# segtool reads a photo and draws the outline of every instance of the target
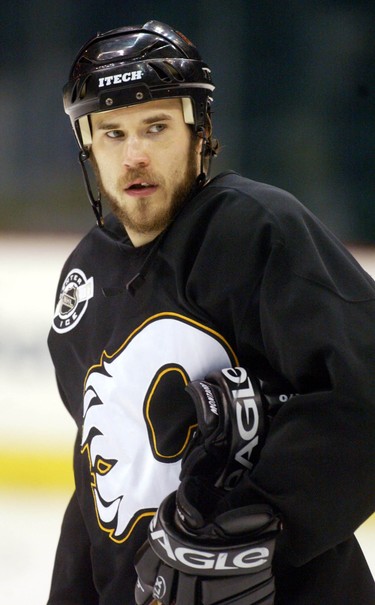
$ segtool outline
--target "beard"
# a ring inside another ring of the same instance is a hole
[[[160,205],[155,212],[149,212],[150,200],[146,197],[140,197],[133,200],[133,206],[130,211],[121,201],[121,196],[127,183],[137,179],[151,183],[156,183],[165,190],[166,180],[160,175],[155,174],[150,170],[140,168],[136,169],[128,169],[126,175],[119,178],[114,193],[104,186],[100,171],[93,153],[91,153],[91,160],[100,191],[106,198],[110,208],[113,213],[129,232],[145,234],[159,233],[166,229],[186,203],[196,183],[198,174],[197,161],[196,138],[192,136],[189,147],[185,172],[179,177],[170,193],[170,200],[168,204]]]

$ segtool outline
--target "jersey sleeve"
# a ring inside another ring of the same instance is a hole
[[[64,516],[61,532],[56,554],[49,599],[47,605],[59,605],[63,603],[69,605],[98,605],[99,599],[93,583],[92,576],[90,549],[90,544],[75,492],[70,501]]]
[[[308,250],[300,250],[307,263],[302,271],[292,264],[289,250],[279,245],[270,256],[260,291],[260,310],[262,337],[267,358],[274,369],[292,385],[295,394],[280,409],[273,420],[260,461],[251,478],[253,489],[262,493],[283,514],[285,530],[283,536],[285,554],[293,564],[301,565],[343,541],[374,511],[375,477],[375,409],[374,405],[375,383],[374,363],[375,359],[375,304],[373,287],[351,260],[333,247],[325,260],[312,243]]]
[[[285,381],[294,395],[282,405],[273,420],[257,466],[247,478],[229,495],[229,507],[236,506],[255,500],[266,501],[282,514],[284,526],[279,546],[290,565],[302,565],[347,539],[374,510],[375,482],[375,284],[346,250],[319,221],[285,194],[271,192],[262,193],[261,204],[254,198],[243,213],[239,194],[233,203],[227,204],[203,242],[191,276],[191,292],[200,307],[205,309],[218,324],[223,326],[238,355],[240,363],[272,385]]]

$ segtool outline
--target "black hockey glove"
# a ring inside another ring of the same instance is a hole
[[[136,566],[138,577],[136,599],[137,605],[146,605],[156,598],[164,604],[214,605],[218,601],[223,605],[234,602],[238,605],[272,604],[274,591],[271,564],[276,537],[281,524],[270,508],[264,505],[247,506],[223,512],[220,503],[239,480],[245,470],[250,471],[256,463],[267,433],[270,413],[280,404],[280,396],[263,396],[259,381],[243,368],[229,368],[209,374],[205,380],[190,382],[187,388],[195,403],[198,427],[182,461],[181,483],[176,493],[167,498],[162,504],[149,533],[149,538],[137,555]]]
[[[163,501],[150,525],[148,540],[138,552],[135,563],[138,579],[135,591],[136,605],[149,605],[155,599],[164,605],[262,605],[272,605],[274,601],[274,583],[271,566],[276,536],[279,530],[279,520],[267,506],[251,505],[221,514],[206,526],[195,532],[187,531],[180,519],[176,510],[175,493],[172,493]]]
[[[268,415],[271,401],[262,394],[259,380],[250,374],[243,368],[235,367],[213,372],[203,380],[190,382],[186,389],[193,399],[195,405],[198,426],[194,436],[187,449],[182,462],[181,479],[187,476],[206,475],[219,486],[229,490],[234,486],[245,469],[251,470],[257,461],[265,440],[269,422]]]
[[[208,374],[204,380],[190,382],[186,388],[194,401],[197,419],[197,429],[184,455],[180,477],[181,483],[177,492],[177,504],[187,526],[193,529],[205,524],[226,492],[234,487],[246,469],[250,471],[258,459],[268,428],[268,402],[262,395],[258,379],[252,376],[243,368],[228,368]]]

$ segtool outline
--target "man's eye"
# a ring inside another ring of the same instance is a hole
[[[118,138],[123,136],[123,132],[119,130],[114,130],[106,132],[106,136],[110,138]]]
[[[166,125],[164,124],[158,123],[150,126],[149,131],[150,133],[155,134],[162,132],[166,127]]]

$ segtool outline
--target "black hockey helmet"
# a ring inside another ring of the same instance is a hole
[[[114,29],[94,36],[80,50],[74,62],[63,92],[64,108],[69,117],[80,148],[79,158],[83,172],[85,186],[99,226],[103,225],[101,198],[100,192],[94,195],[86,167],[86,162],[89,158],[92,139],[89,116],[93,113],[107,111],[159,99],[172,98],[181,98],[184,120],[202,137],[201,170],[197,182],[201,184],[206,180],[205,158],[208,159],[208,169],[211,157],[215,154],[217,142],[211,138],[210,108],[212,100],[211,95],[214,89],[209,68],[202,60],[196,48],[184,35],[167,25],[152,19],[142,26],[131,26]]]
[[[64,88],[64,109],[69,116],[78,142],[82,150],[91,145],[91,134],[88,116],[94,112],[101,112],[154,100],[175,97],[182,99],[185,122],[194,126],[196,132],[203,132],[209,125],[211,95],[214,89],[209,68],[202,60],[195,46],[182,34],[167,25],[152,19],[142,26],[133,26],[118,28],[95,36],[84,45],[78,54],[71,69],[68,82]]]

